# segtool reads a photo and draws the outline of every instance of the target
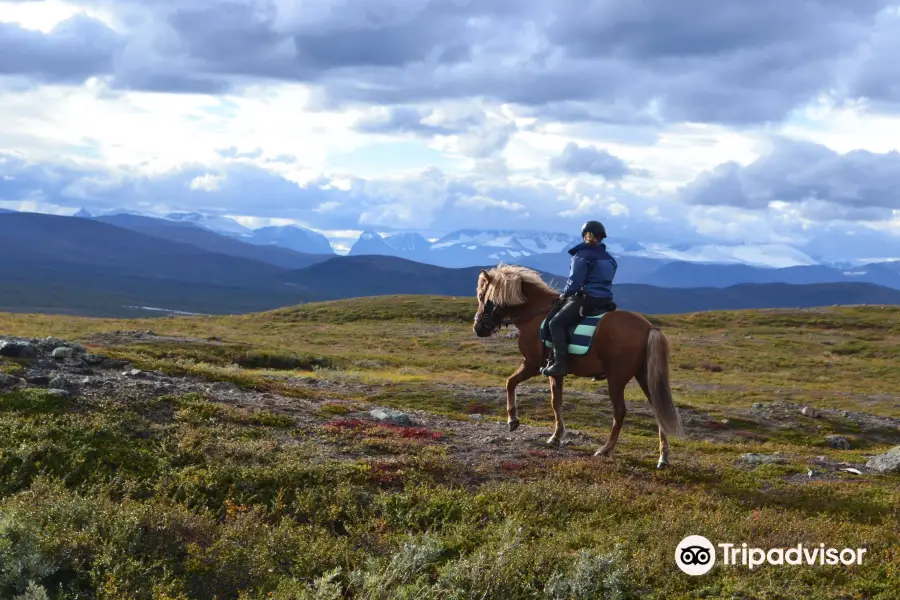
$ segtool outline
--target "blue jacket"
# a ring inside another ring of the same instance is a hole
[[[569,277],[562,293],[565,297],[569,297],[583,290],[584,294],[596,298],[612,300],[613,295],[611,286],[617,269],[617,262],[606,250],[605,244],[600,243],[594,246],[585,243],[581,243],[567,251],[572,257]]]

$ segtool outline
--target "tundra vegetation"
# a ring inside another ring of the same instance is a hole
[[[604,383],[567,378],[564,412],[570,432],[561,448],[544,445],[552,424],[547,381],[539,377],[520,386],[520,430],[506,431],[504,381],[518,364],[515,341],[502,335],[478,340],[471,330],[474,298],[382,297],[319,303],[249,315],[116,320],[23,314],[0,314],[0,334],[32,339],[38,353],[0,359],[0,598],[192,599],[635,598],[894,599],[900,586],[900,475],[866,468],[868,460],[900,444],[900,308],[879,306],[700,313],[651,317],[670,338],[673,390],[688,436],[671,440],[671,468],[657,471],[656,425],[637,383],[629,384],[626,424],[613,459],[591,456],[608,432],[611,416]],[[766,548],[797,546],[868,548],[861,566],[717,566],[705,576],[691,577],[675,568],[675,546],[692,533],[720,542]]]

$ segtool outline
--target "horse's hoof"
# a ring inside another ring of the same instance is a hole
[[[548,446],[559,447],[560,445],[560,439],[555,436],[551,436],[546,442]]]
[[[518,419],[513,419],[515,420],[510,420],[508,423],[508,427],[510,432],[514,431],[518,428],[520,423]]]
[[[611,457],[612,453],[612,451],[601,448],[597,450],[594,454],[595,457],[603,457],[607,458]]]
[[[660,460],[655,468],[660,469],[664,469],[669,467],[670,466],[668,462],[669,461]]]

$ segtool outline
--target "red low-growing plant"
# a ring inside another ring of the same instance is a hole
[[[366,433],[372,435],[386,435],[412,439],[438,440],[443,438],[443,434],[431,430],[426,427],[414,427],[390,424],[377,424],[357,419],[340,419],[324,423],[322,428],[332,432]]]
[[[502,471],[510,471],[515,472],[520,471],[525,468],[524,464],[512,461],[504,461],[499,464]]]
[[[389,424],[379,424],[377,429],[397,435],[404,438],[437,440],[443,437],[441,433],[433,431],[425,427],[412,427]]]

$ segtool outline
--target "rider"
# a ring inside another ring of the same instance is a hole
[[[566,329],[581,318],[583,305],[585,313],[589,313],[595,307],[612,301],[613,297],[611,287],[617,268],[616,260],[606,251],[606,245],[600,242],[606,238],[606,230],[600,222],[591,220],[585,223],[581,232],[583,241],[567,251],[572,256],[569,277],[559,299],[562,305],[550,320],[549,327],[552,339],[554,362],[542,370],[543,375],[551,376],[564,375],[567,371],[567,354],[568,344]]]

